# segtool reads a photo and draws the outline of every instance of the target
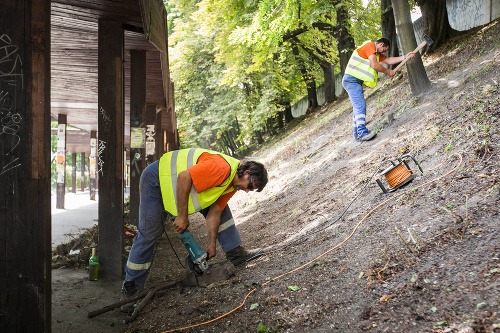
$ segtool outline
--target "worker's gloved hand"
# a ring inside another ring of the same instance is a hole
[[[174,229],[179,233],[181,233],[185,231],[189,226],[189,220],[187,217],[183,218],[184,217],[176,217],[173,223]]]
[[[214,257],[216,254],[216,243],[210,243],[206,249],[207,254],[208,252],[208,258],[206,259]]]

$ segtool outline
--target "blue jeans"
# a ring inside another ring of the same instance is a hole
[[[352,121],[354,139],[357,139],[369,133],[369,132],[365,125],[366,123],[366,102],[364,98],[363,91],[363,81],[356,78],[350,75],[344,74],[342,81],[342,85],[347,92],[353,108],[353,123]]]
[[[154,248],[158,239],[164,231],[163,222],[168,213],[164,211],[159,181],[159,160],[147,166],[142,173],[139,186],[140,198],[138,232],[131,249],[125,269],[125,281],[134,281],[135,285],[137,289],[143,289],[153,260]],[[241,239],[238,231],[235,225],[229,206],[226,205],[221,217],[221,223],[218,234],[218,241],[225,253],[241,245]],[[200,211],[206,218],[209,208]]]

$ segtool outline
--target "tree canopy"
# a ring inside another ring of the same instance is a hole
[[[344,30],[357,46],[367,39],[378,39],[381,35],[381,22],[380,0],[200,0],[172,0],[167,3],[169,30],[169,52],[172,76],[175,86],[175,96],[181,144],[185,146],[198,146],[215,149],[233,155],[241,153],[251,144],[262,141],[264,136],[274,131],[278,125],[284,121],[284,111],[304,96],[308,96],[310,109],[314,112],[317,87],[330,82],[333,75],[343,71],[339,59],[342,54],[351,54],[354,46],[339,42],[339,32]]]

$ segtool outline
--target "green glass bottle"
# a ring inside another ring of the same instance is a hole
[[[92,253],[90,258],[89,259],[89,280],[92,281],[96,281],[98,280],[99,270],[99,260],[97,256],[96,255],[96,248],[92,248]]]

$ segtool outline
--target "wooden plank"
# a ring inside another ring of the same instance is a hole
[[[97,146],[98,156],[97,172],[99,179],[99,241],[98,248],[103,270],[103,277],[112,280],[122,279],[123,218],[123,179],[124,153],[124,77],[123,70],[124,36],[122,24],[118,22],[105,21],[99,20],[99,27],[98,48],[99,52],[98,61],[99,65],[98,78],[98,142]]]

